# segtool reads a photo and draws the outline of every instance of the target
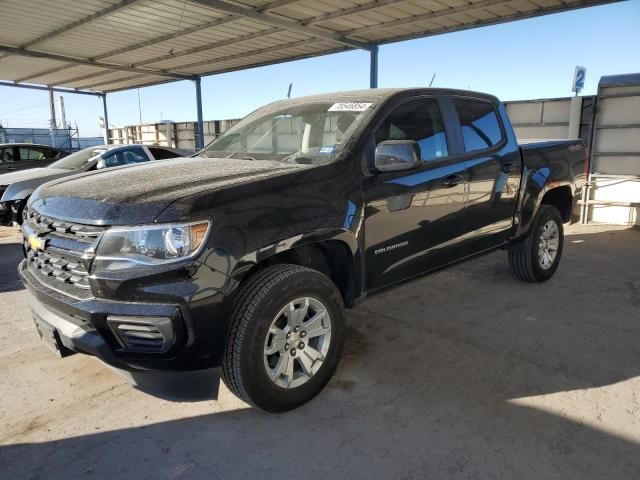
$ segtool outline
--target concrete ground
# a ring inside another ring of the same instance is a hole
[[[563,260],[555,278],[543,285],[522,284],[511,276],[504,252],[498,252],[370,298],[350,313],[346,352],[335,378],[316,400],[286,415],[269,415],[250,409],[222,387],[218,401],[171,404],[131,389],[120,377],[94,359],[79,354],[59,361],[38,340],[15,269],[21,254],[14,231],[0,229],[0,479],[64,478],[135,479],[336,478],[365,479],[638,479],[640,473],[640,231],[613,227],[570,227]]]

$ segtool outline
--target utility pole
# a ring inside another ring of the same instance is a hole
[[[60,114],[61,126],[63,129],[67,129],[68,127],[66,119],[66,116],[64,103],[64,99],[62,95],[61,94],[58,98],[59,108]]]
[[[54,147],[56,146],[55,137],[55,131],[57,124],[56,119],[55,106],[53,89],[49,87],[48,91],[49,95],[50,119],[50,126],[51,146]]]

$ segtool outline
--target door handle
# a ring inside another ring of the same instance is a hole
[[[442,185],[445,187],[449,188],[457,185],[463,182],[465,178],[461,175],[449,175],[442,180]]]
[[[502,169],[504,173],[510,173],[516,171],[518,167],[517,164],[510,162],[506,162],[502,165]]]
[[[18,168],[14,167],[6,167],[6,170],[15,170]]]

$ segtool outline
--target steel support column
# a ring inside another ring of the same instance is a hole
[[[108,117],[107,98],[107,94],[105,93],[103,94],[102,95],[103,107],[104,127],[105,131],[104,132],[104,136],[105,144],[109,144],[109,126]]]
[[[196,92],[197,119],[196,145],[196,149],[199,150],[204,147],[204,135],[203,114],[202,105],[201,82],[201,77],[197,77],[194,81],[195,82]]]
[[[378,57],[379,47],[375,44],[370,50],[370,88],[378,88]]]

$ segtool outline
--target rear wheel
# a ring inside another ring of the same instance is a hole
[[[345,319],[344,305],[339,291],[329,278],[317,271],[294,265],[277,265],[262,270],[248,280],[239,292],[232,313],[232,322],[223,364],[223,380],[233,393],[248,403],[269,412],[283,412],[294,408],[313,398],[328,382],[336,368],[342,350]]]
[[[542,205],[535,218],[530,232],[527,238],[509,247],[509,263],[517,277],[527,282],[543,282],[551,278],[557,269],[562,254],[564,238],[563,226],[561,214],[553,205]]]

